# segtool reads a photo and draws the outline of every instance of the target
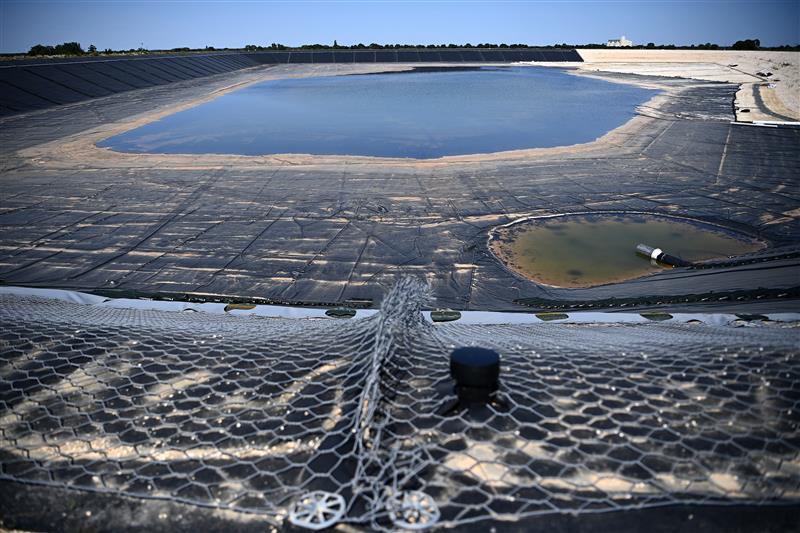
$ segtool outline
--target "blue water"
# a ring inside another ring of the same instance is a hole
[[[103,141],[98,146],[136,153],[198,154],[202,153],[258,155],[290,153],[424,158],[576,144],[591,141],[631,119],[637,106],[650,98],[655,91],[573,75],[549,68],[513,67],[462,71],[340,76],[269,81],[231,92],[214,100]]]

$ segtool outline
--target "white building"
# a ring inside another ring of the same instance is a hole
[[[626,39],[624,35],[619,39],[614,39],[608,40],[606,46],[609,47],[630,47],[633,45],[632,41]]]

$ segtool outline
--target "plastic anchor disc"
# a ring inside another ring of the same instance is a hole
[[[331,527],[341,520],[345,513],[346,507],[345,499],[340,495],[325,491],[314,491],[304,495],[295,502],[289,515],[289,522],[296,526],[312,530],[321,530]]]
[[[412,530],[423,530],[434,526],[440,518],[440,512],[437,505],[431,496],[421,491],[401,491],[392,495],[388,500],[386,505],[390,518],[395,526],[401,529]]]

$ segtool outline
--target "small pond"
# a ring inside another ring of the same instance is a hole
[[[759,250],[765,246],[762,242],[717,226],[681,218],[639,214],[588,214],[532,219],[494,230],[490,242],[491,251],[508,267],[541,284],[559,287],[576,288],[618,282],[643,276],[670,267],[647,259],[636,253],[635,246],[640,243],[660,248],[666,253],[692,262],[729,257]]]
[[[228,154],[251,155],[286,154],[342,155],[425,158],[577,144],[592,141],[634,117],[636,106],[650,99],[656,91],[566,73],[560,70],[540,67],[479,68],[463,69],[286,79],[263,82],[225,94],[213,100],[102,141],[97,145],[124,152],[178,154]]]

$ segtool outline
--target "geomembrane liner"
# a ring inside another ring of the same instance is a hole
[[[157,498],[257,514],[275,525],[283,524],[294,504],[316,490],[341,495],[347,507],[341,521],[385,529],[421,508],[440,525],[457,526],[488,519],[515,520],[541,514],[586,513],[677,503],[718,504],[798,503],[800,497],[800,336],[795,325],[720,326],[669,323],[485,325],[425,322],[420,314],[426,292],[419,281],[406,278],[384,299],[380,314],[360,320],[295,320],[98,307],[23,296],[0,295],[0,479],[143,498]],[[449,412],[441,410],[454,399],[447,358],[452,348],[470,345],[489,347],[502,355],[498,402]]]
[[[574,50],[540,50],[524,49],[508,51],[468,49],[417,52],[412,50],[388,49],[384,50],[368,50],[301,52],[295,51],[209,53],[182,55],[166,55],[158,54],[142,57],[122,57],[92,56],[71,58],[11,60],[0,66],[0,117],[58,105],[83,101],[97,96],[98,86],[104,94],[158,85],[215,74],[228,73],[257,66],[292,63],[325,64],[335,63],[416,62],[466,62],[557,61],[581,62],[583,58]]]

